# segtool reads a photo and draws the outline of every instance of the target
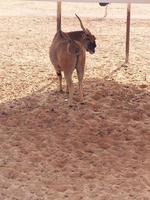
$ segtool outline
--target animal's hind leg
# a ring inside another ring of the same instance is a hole
[[[79,84],[79,90],[80,98],[80,102],[83,103],[83,80],[84,72],[84,68],[77,66],[76,71],[77,69],[77,73]]]
[[[59,79],[59,88],[60,92],[63,92],[62,83],[62,75],[61,71],[57,71],[57,75]]]
[[[69,101],[68,102],[69,106],[72,106],[73,94],[73,87],[72,78],[72,74],[70,74],[64,73],[67,85],[69,93]]]
[[[68,85],[66,83],[66,92],[68,95],[69,92]]]

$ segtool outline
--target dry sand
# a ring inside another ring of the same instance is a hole
[[[131,50],[130,64],[127,68],[121,66],[124,61],[125,19],[109,18],[102,22],[98,17],[99,13],[92,18],[83,18],[84,23],[96,36],[98,45],[96,54],[92,56],[87,54],[86,72],[84,82],[84,90],[85,104],[81,106],[78,100],[78,90],[76,74],[74,76],[75,91],[73,108],[68,108],[66,100],[67,95],[57,93],[57,79],[48,57],[48,49],[56,28],[55,18],[50,16],[18,16],[8,16],[11,9],[23,9],[23,5],[34,12],[34,3],[30,2],[5,1],[0,4],[4,14],[0,18],[0,200],[98,200],[150,200],[150,53],[149,35],[150,31],[150,21],[146,19],[133,19],[132,23]],[[63,21],[63,29],[67,31],[80,29],[78,22],[75,18],[65,17]],[[41,8],[46,11],[49,3],[43,2],[37,9],[37,13]],[[147,11],[147,5],[143,5],[141,11],[145,16],[150,17]],[[78,14],[82,12],[84,4],[77,7]],[[91,4],[86,4],[86,9],[92,9]],[[121,5],[114,5],[114,9],[119,9]],[[135,9],[141,10],[138,5]]]

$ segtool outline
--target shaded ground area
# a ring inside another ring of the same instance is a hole
[[[67,104],[63,102],[64,96],[50,90],[48,86],[40,91],[27,97],[2,104],[0,108],[1,118],[1,133],[0,137],[1,149],[1,161],[0,165],[1,169],[1,199],[86,199],[138,199],[149,199],[150,190],[149,173],[150,164],[149,149],[150,146],[149,141],[150,93],[133,86],[122,85],[112,81],[105,81],[92,79],[85,81],[85,97],[88,102],[84,105],[80,105],[68,110]]]
[[[67,105],[67,97],[65,93],[61,94],[57,93],[57,78],[48,57],[48,49],[56,28],[55,17],[12,17],[2,16],[0,21],[0,100],[0,199],[7,200],[60,200],[64,199],[79,200],[150,200],[150,194],[150,79],[149,56],[150,48],[148,35],[150,24],[149,20],[132,20],[131,64],[126,68],[121,66],[124,61],[124,40],[125,24],[123,20],[115,19],[110,19],[100,22],[98,18],[89,19],[83,18],[85,26],[90,28],[97,38],[98,45],[96,54],[92,56],[87,54],[87,63],[84,84],[85,105],[80,105],[79,101],[77,79],[74,73],[74,84],[75,88],[74,101],[74,107],[70,109]],[[63,29],[67,31],[80,29],[78,22],[75,18],[63,18]]]

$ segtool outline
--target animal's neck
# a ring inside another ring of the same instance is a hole
[[[70,36],[71,39],[76,40],[82,43],[83,45],[83,36],[84,32],[82,31],[72,31],[74,32],[70,32],[66,33]]]

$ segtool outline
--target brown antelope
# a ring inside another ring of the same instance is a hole
[[[92,54],[95,53],[96,44],[95,41],[96,40],[95,36],[91,34],[89,30],[84,28],[83,24],[80,18],[76,15],[77,18],[79,19],[82,30],[83,31],[77,31],[65,33],[61,31],[61,3],[62,2],[58,1],[57,20],[57,32],[55,35],[51,45],[49,55],[50,55],[50,59],[55,68],[57,75],[59,78],[60,91],[62,91],[62,75],[61,73],[63,70],[67,85],[67,86],[69,93],[69,106],[72,106],[73,92],[72,76],[74,69],[76,69],[79,83],[80,100],[83,102],[83,93],[82,84],[84,73],[85,64],[86,52],[87,51]]]

